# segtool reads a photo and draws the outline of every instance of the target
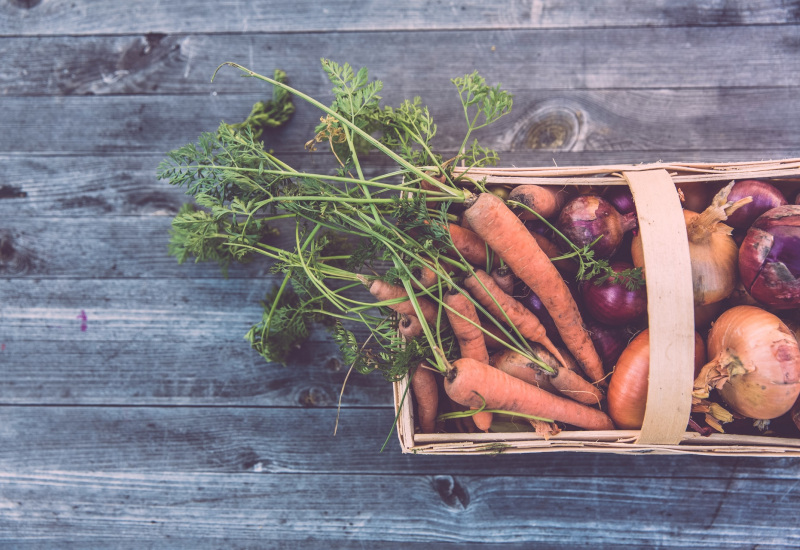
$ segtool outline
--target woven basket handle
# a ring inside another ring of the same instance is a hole
[[[686,227],[679,198],[674,183],[666,170],[623,171],[631,190],[636,206],[646,271],[650,357],[649,377],[646,410],[638,444],[678,444],[685,432],[690,413],[694,363],[694,308],[691,269]]]

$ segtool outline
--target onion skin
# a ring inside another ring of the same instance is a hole
[[[772,309],[791,309],[800,307],[800,205],[785,205],[770,210],[757,219],[749,229],[739,250],[738,270],[745,288],[756,301]]]
[[[645,329],[632,340],[625,349],[618,360],[610,380],[607,393],[608,413],[619,429],[641,429],[644,417],[647,397],[649,370],[649,330]],[[695,372],[701,367],[705,359],[705,346],[701,337],[695,332]]]
[[[800,348],[794,334],[777,316],[760,308],[752,306],[737,306],[724,312],[712,326],[708,340],[708,355],[711,359],[695,380],[695,397],[703,397],[702,391],[714,386],[733,411],[748,418],[764,420],[776,418],[789,411],[800,394]]]
[[[603,198],[609,202],[621,215],[637,212],[635,206],[630,188],[626,186],[618,185],[620,186],[612,186],[603,194]]]
[[[727,224],[737,229],[748,229],[758,217],[772,208],[788,204],[786,198],[779,189],[770,183],[760,180],[742,180],[735,183],[728,196],[728,200],[734,202],[750,195],[753,200],[728,216]]]
[[[592,319],[585,319],[585,327],[590,336],[603,363],[605,372],[609,373],[628,344],[631,336],[634,332],[627,327],[611,327],[598,322]]]
[[[647,311],[647,300],[646,289],[644,285],[639,286],[636,290],[630,290],[621,282],[607,280],[600,284],[596,283],[597,277],[580,284],[580,290],[584,306],[587,311],[593,318],[601,323],[611,326],[623,326],[642,319]],[[633,268],[633,265],[625,262],[613,261],[608,265],[616,273]]]
[[[579,247],[585,246],[602,237],[592,248],[595,252],[595,257],[602,258],[610,258],[617,250],[626,232],[636,227],[638,222],[634,213],[622,215],[606,200],[597,195],[591,194],[584,194],[571,199],[561,210],[556,226],[573,244]]]

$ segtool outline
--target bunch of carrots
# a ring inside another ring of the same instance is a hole
[[[569,231],[559,225],[572,191],[560,186],[519,185],[511,189],[489,185],[478,169],[497,162],[497,153],[476,141],[473,134],[511,112],[512,96],[498,86],[490,86],[476,73],[452,80],[465,115],[466,133],[457,153],[447,157],[435,151],[436,124],[418,97],[393,108],[380,105],[381,82],[368,80],[366,72],[325,60],[321,63],[333,85],[334,100],[329,106],[289,86],[282,72],[273,79],[227,62],[247,76],[272,84],[276,91],[270,113],[292,113],[286,102],[299,98],[323,112],[307,148],[328,147],[336,173],[312,173],[294,168],[265,148],[250,125],[221,125],[216,132],[203,134],[198,142],[171,152],[159,169],[159,177],[184,188],[196,199],[173,220],[171,251],[181,261],[191,257],[227,265],[264,255],[283,282],[267,294],[263,317],[246,335],[252,346],[269,362],[284,362],[308,336],[312,323],[329,326],[346,362],[362,373],[381,371],[391,382],[407,377],[420,431],[496,429],[509,419],[549,436],[563,425],[597,431],[616,429],[606,403],[607,375],[613,365],[598,352],[571,283],[604,282],[618,277],[605,246],[631,228],[631,218],[616,214],[601,235],[584,236],[580,219]],[[365,164],[377,154],[393,162],[391,171],[368,177]],[[275,244],[276,225],[291,220],[289,246]],[[621,280],[630,288],[643,283],[643,272],[623,269]],[[539,298],[543,309],[535,312],[521,298],[530,294]],[[371,299],[359,297],[365,287]]]

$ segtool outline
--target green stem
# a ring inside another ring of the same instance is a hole
[[[421,171],[415,166],[392,151],[366,132],[359,128],[351,122],[341,117],[341,115],[308,95],[283,83],[257,73],[233,62],[226,62],[217,67],[212,76],[212,81],[221,67],[227,65],[236,68],[250,76],[281,88],[297,96],[338,120],[377,149],[408,170],[444,191],[456,197],[464,194],[456,190],[444,185],[435,179]]]

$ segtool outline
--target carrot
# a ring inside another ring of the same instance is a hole
[[[453,362],[445,378],[444,386],[446,392],[451,399],[466,406],[479,407],[485,402],[488,409],[497,409],[551,419],[589,430],[614,430],[614,425],[610,418],[600,410],[584,405],[563,397],[556,396],[483,363],[467,358],[462,358]]]
[[[507,323],[506,316],[524,338],[541,344],[553,354],[559,361],[563,362],[560,353],[546,335],[546,330],[533,313],[512,297],[502,291],[488,274],[482,270],[476,270],[474,276],[467,278],[464,283],[474,298],[491,314],[498,320]]]
[[[523,224],[501,199],[489,193],[481,193],[467,208],[464,214],[473,228],[514,272],[516,276],[537,294],[550,314],[565,344],[593,382],[600,383],[604,376],[602,362],[586,330],[576,303],[567,286],[555,267]]]
[[[403,314],[416,316],[416,312],[404,288],[390,284],[383,280],[375,279],[367,283],[369,292],[381,302],[403,298],[407,300],[400,302],[386,305],[396,312]],[[429,300],[423,297],[417,297],[421,312],[425,320],[431,324],[435,323],[437,316],[437,307]]]
[[[550,259],[558,257],[563,255],[562,251],[558,247],[558,246],[545,236],[532,230],[531,234],[541,249]],[[578,264],[570,258],[553,261],[553,263],[560,273],[571,276],[575,276],[578,271]]]
[[[492,278],[498,286],[508,295],[513,295],[515,281],[513,272],[506,265],[502,265],[494,269],[490,273]]]
[[[452,223],[447,226],[454,246],[454,247],[470,264],[481,267],[486,267],[488,259],[486,242],[473,231]],[[499,262],[497,258],[493,258],[492,266],[499,266]]]
[[[502,333],[500,328],[493,323],[484,323],[483,329],[490,334],[484,333],[484,339],[488,350],[495,351],[505,349],[512,344],[508,337]]]
[[[584,379],[581,375],[558,363],[555,357],[541,346],[534,346],[534,356],[556,370],[554,375],[545,372],[534,363],[529,362],[527,358],[512,350],[506,350],[494,358],[494,366],[511,375],[549,391],[558,393],[586,405],[599,405],[605,397],[602,391]]]
[[[443,301],[447,307],[446,312],[448,320],[458,343],[461,357],[467,357],[488,364],[489,356],[476,308],[469,298],[457,290],[454,290],[445,294]],[[478,428],[482,431],[489,431],[493,418],[493,413],[482,411],[475,414],[472,418]]]
[[[569,194],[564,187],[558,188],[555,186],[541,186],[533,184],[524,184],[513,187],[507,199],[521,203],[539,214],[544,218],[550,218],[560,211],[568,199]],[[535,215],[521,208],[517,215],[520,219],[525,220],[538,219]]]
[[[436,376],[433,372],[425,363],[421,363],[413,368],[411,374],[411,390],[416,405],[417,415],[420,427],[421,433],[433,433],[435,430],[435,424],[438,411],[438,386],[436,380]]]
[[[414,315],[410,315],[402,314],[398,326],[398,331],[406,340],[410,340],[419,337],[423,331],[422,326],[418,318]]]
[[[412,286],[419,289],[429,288],[436,284],[438,279],[438,276],[434,270],[427,266],[416,266],[411,269],[412,275],[420,282],[412,281]]]
[[[488,353],[476,308],[467,296],[455,290],[445,294],[443,301],[449,307],[445,309],[448,320],[459,345],[460,357],[468,357],[486,363],[489,359]]]
[[[533,363],[526,357],[510,349],[505,349],[492,355],[489,364],[502,371],[512,376],[551,393],[557,393],[558,391],[552,384],[550,375]]]

